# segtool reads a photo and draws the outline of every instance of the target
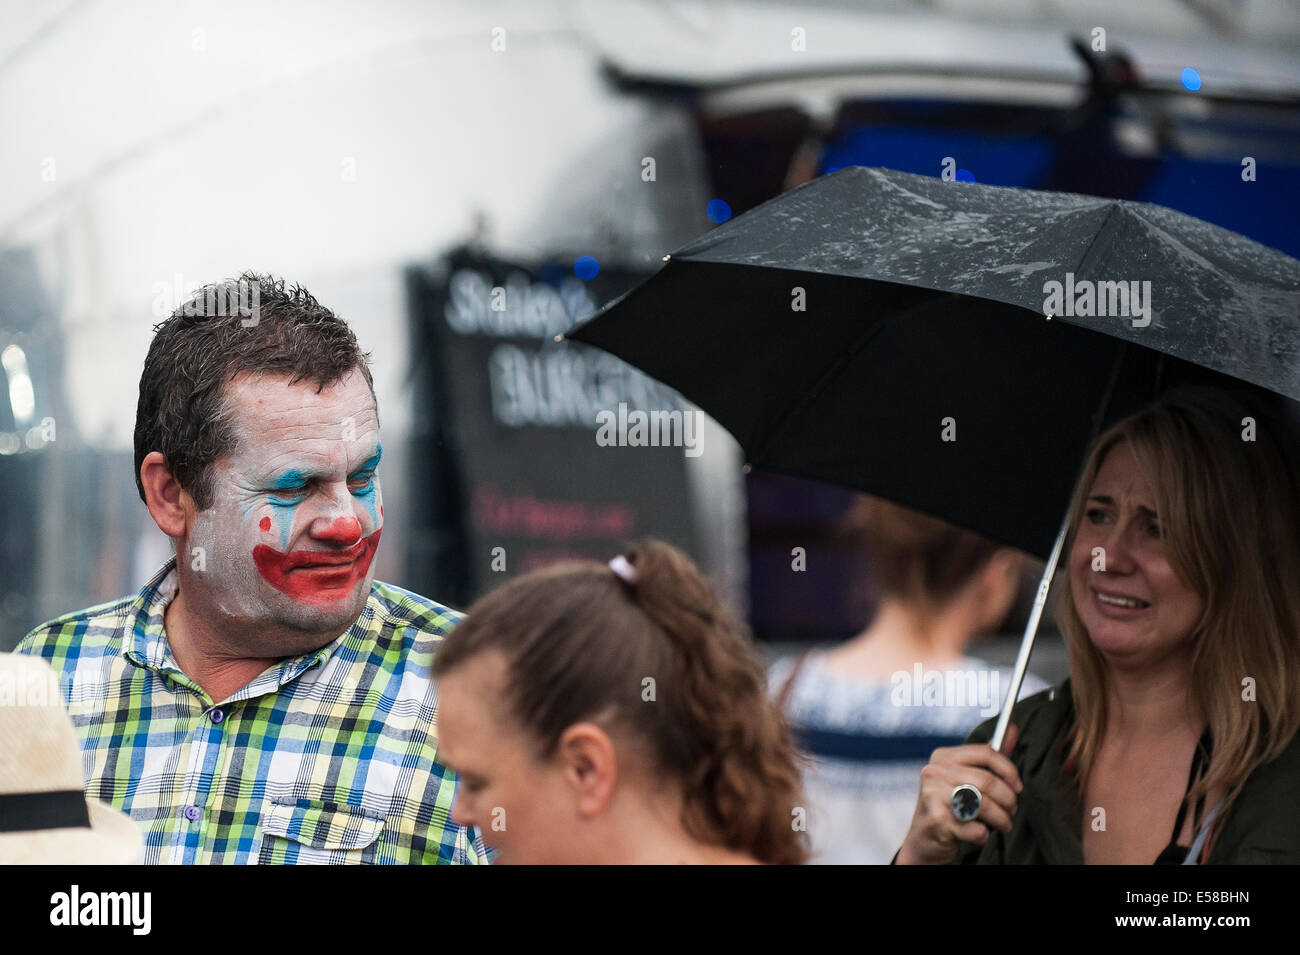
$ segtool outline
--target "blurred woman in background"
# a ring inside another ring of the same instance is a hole
[[[662,542],[642,541],[608,564],[572,562],[546,568],[509,582],[477,602],[435,653],[434,673],[438,684],[440,756],[460,777],[452,816],[459,824],[478,827],[501,863],[801,863],[807,857],[803,834],[795,823],[801,803],[797,758],[782,716],[765,692],[763,670],[740,623],[723,608],[688,557]]]
[[[887,864],[907,833],[917,797],[919,773],[937,747],[960,744],[977,724],[997,710],[1010,686],[1010,670],[966,655],[967,646],[975,637],[996,632],[1016,599],[1023,559],[1019,552],[882,499],[862,497],[843,522],[846,534],[865,557],[875,592],[876,614],[857,637],[837,646],[778,660],[769,671],[769,686],[787,710],[801,748],[814,758],[805,775],[813,863]],[[1028,673],[1021,694],[1036,692],[1047,684]]]

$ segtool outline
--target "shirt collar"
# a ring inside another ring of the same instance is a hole
[[[128,606],[126,624],[129,628],[124,655],[138,666],[173,675],[182,682],[199,689],[180,669],[172,655],[166,634],[164,616],[166,608],[175,597],[179,587],[177,559],[174,554],[161,567]],[[323,647],[297,656],[285,658],[231,695],[230,700],[248,699],[271,692],[296,679],[308,670],[323,666],[345,641],[358,639],[364,636],[374,615],[372,603],[368,600],[359,617],[344,633]]]
[[[129,629],[124,655],[137,665],[149,669],[170,669],[179,672],[167,643],[164,622],[164,613],[167,606],[175,597],[178,589],[178,576],[176,572],[176,558],[174,554],[155,574],[134,599],[127,609],[126,625]]]

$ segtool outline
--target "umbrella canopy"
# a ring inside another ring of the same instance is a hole
[[[1251,385],[1300,402],[1300,262],[1229,231],[1156,205],[949,181],[856,166],[805,184],[703,235],[676,252],[657,274],[568,335],[614,353],[681,392],[737,436],[751,466],[830,481],[885,497],[1040,555],[1050,552],[1089,440],[1099,428],[1175,384]]]

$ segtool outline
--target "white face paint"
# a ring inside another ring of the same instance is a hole
[[[345,630],[361,613],[373,579],[372,559],[382,531],[382,498],[376,470],[381,452],[374,399],[360,372],[318,392],[311,381],[288,385],[288,378],[239,376],[227,388],[227,398],[238,438],[234,450],[213,465],[213,505],[194,514],[184,555],[180,555],[182,588],[197,609],[214,613],[231,632],[252,630],[265,635],[271,645],[246,648],[263,656],[291,655],[319,647]]]

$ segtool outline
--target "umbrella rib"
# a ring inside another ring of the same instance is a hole
[[[837,377],[843,370],[869,342],[881,332],[884,326],[883,321],[871,325],[866,331],[862,333],[842,355],[824,371],[799,401],[786,410],[769,432],[766,439],[747,463],[756,467],[762,467],[767,452],[785,432],[796,418],[817,399],[833,379]],[[938,298],[928,298],[893,316],[893,320],[902,320],[923,309],[927,309],[949,300],[964,298],[961,294],[949,292]]]
[[[1104,219],[1093,235],[1087,247],[1084,251],[1075,267],[1075,274],[1082,279],[1085,275],[1084,266],[1088,261],[1094,247],[1103,234],[1108,234],[1111,222],[1124,200],[1115,200],[1114,204],[1110,206]]]

